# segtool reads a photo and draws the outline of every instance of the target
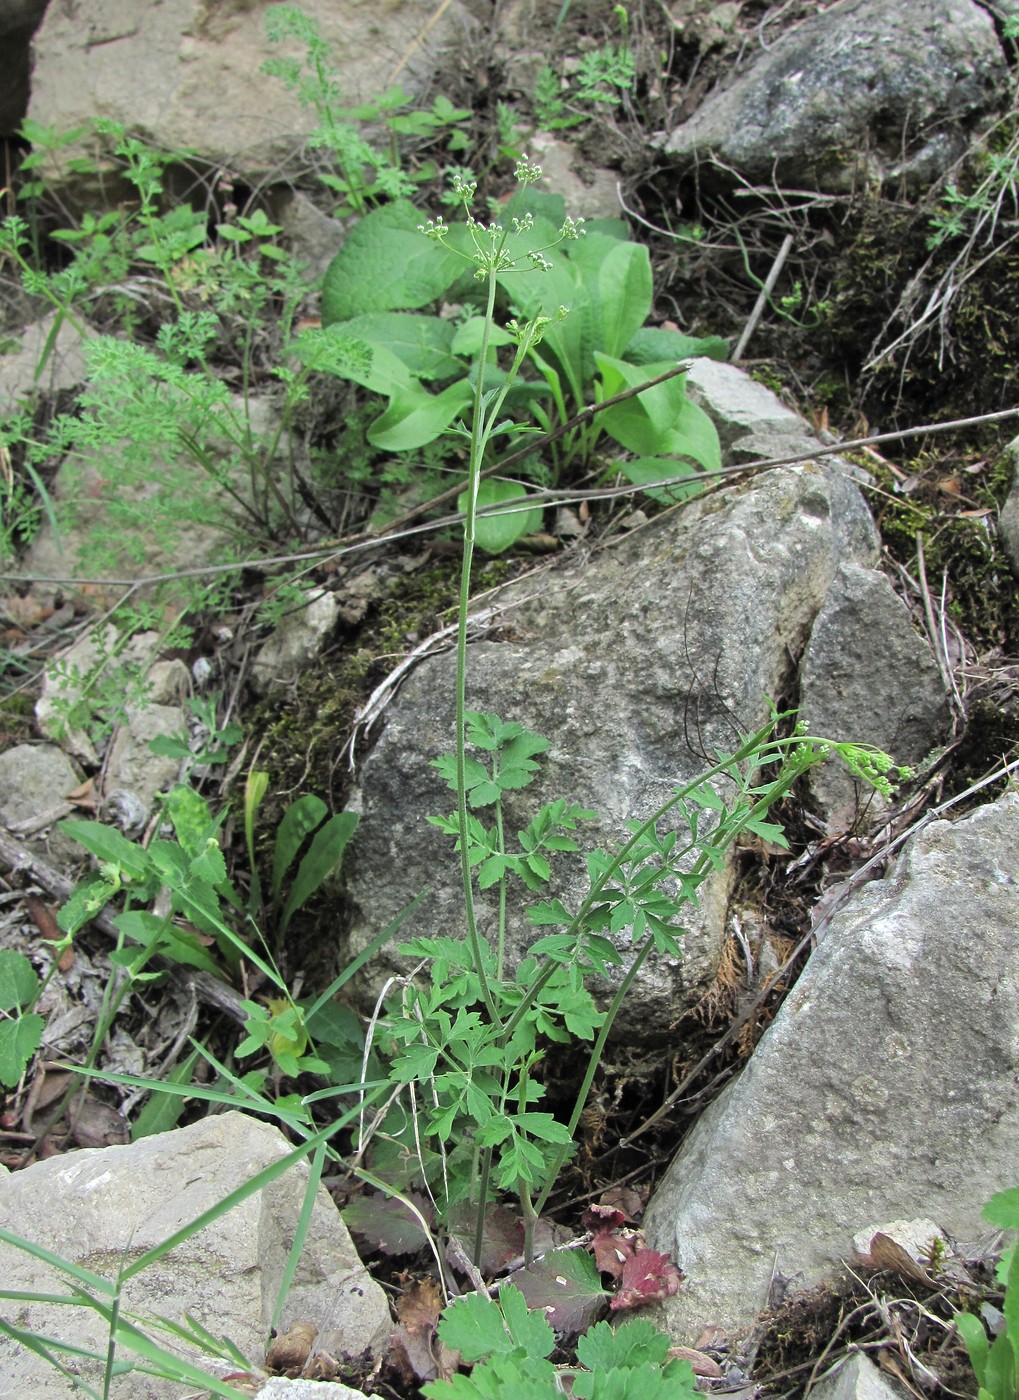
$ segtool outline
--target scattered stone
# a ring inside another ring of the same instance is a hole
[[[528,153],[542,168],[542,177],[539,188],[563,196],[567,214],[586,219],[619,219],[622,214],[617,190],[618,174],[610,170],[587,167],[578,170],[575,163],[577,154],[576,145],[545,132],[537,131],[528,140]]]
[[[148,745],[153,738],[177,735],[186,729],[186,713],[181,702],[190,690],[190,673],[181,660],[153,664],[147,673],[148,693],[143,703],[127,706],[125,720],[115,731],[108,756],[103,795],[106,802],[135,813],[129,825],[133,828],[142,826],[153,808],[156,795],[177,781],[180,759],[154,753]]]
[[[321,588],[309,589],[304,604],[282,618],[274,633],[261,648],[252,665],[252,681],[259,690],[264,691],[290,683],[316,658],[335,627],[341,611],[334,592]]]
[[[277,1377],[269,1380],[254,1396],[254,1400],[366,1400],[364,1393],[339,1383]]]
[[[63,318],[55,334],[58,313],[54,311],[28,326],[21,332],[17,348],[0,356],[0,413],[10,412],[18,403],[42,394],[50,395],[79,386],[86,379],[87,371],[82,348],[86,337],[68,320]],[[37,372],[45,354],[47,356],[42,373]]]
[[[774,1270],[812,1286],[852,1254],[854,1237],[870,1220],[911,1215],[919,1204],[956,1239],[977,1240],[986,1228],[980,1214],[983,1202],[1013,1178],[1019,1142],[1019,1109],[1014,1086],[1014,1047],[1019,1034],[1019,974],[1013,954],[1019,902],[1014,856],[1019,837],[1019,796],[1008,794],[957,822],[935,821],[913,838],[884,879],[863,888],[838,914],[741,1075],[703,1114],[652,1198],[643,1224],[650,1246],[672,1252],[688,1278],[681,1292],[663,1306],[669,1329],[679,1341],[694,1340],[708,1323],[734,1333],[749,1326],[764,1304]]]
[[[1019,437],[1007,444],[1004,455],[1011,465],[1012,479],[1008,495],[1000,511],[998,522],[998,531],[1012,571],[1015,576],[1019,577]]]
[[[67,1153],[0,1178],[0,1216],[24,1237],[108,1279],[291,1150],[277,1128],[233,1111],[127,1146]],[[228,1336],[256,1371],[264,1357],[268,1329],[305,1193],[309,1170],[302,1162],[126,1283],[123,1309],[180,1323],[189,1312],[215,1336]],[[334,1356],[379,1352],[392,1327],[385,1294],[369,1277],[328,1194],[320,1186],[304,1251],[280,1324],[285,1329],[298,1319],[314,1320]],[[25,1303],[15,1309],[17,1326],[104,1351],[107,1337],[101,1319],[93,1310]],[[43,1400],[67,1400],[70,1385],[39,1358],[7,1337],[0,1337],[0,1369],[8,1393]],[[67,1293],[66,1278],[32,1256],[0,1244],[0,1265],[7,1288],[54,1293]],[[121,1400],[162,1400],[179,1395],[179,1387],[135,1373],[115,1379],[110,1395]],[[237,1370],[236,1363],[218,1365],[165,1333],[159,1342],[215,1375]],[[86,1383],[101,1385],[102,1365],[82,1360],[76,1372]]]
[[[973,0],[929,0],[923,4],[902,5],[899,0],[848,0],[810,17],[778,36],[763,53],[754,45],[751,66],[702,103],[694,115],[665,139],[664,148],[685,166],[698,165],[698,180],[733,181],[720,167],[728,167],[748,181],[839,193],[903,178],[925,189],[964,154],[975,125],[1001,102],[1008,80],[1008,66],[990,14]]]
[[[61,749],[51,744],[19,744],[0,753],[0,824],[19,840],[30,844],[40,842],[51,858],[59,860],[80,857],[80,848],[61,833],[53,829],[56,822],[72,815],[74,808],[68,797],[83,782],[80,773]]]
[[[844,1360],[835,1371],[825,1376],[812,1387],[811,1394],[819,1400],[904,1400],[907,1392],[887,1379],[874,1363],[863,1352],[855,1352]]]

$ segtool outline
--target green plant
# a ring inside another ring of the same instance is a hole
[[[523,1295],[511,1283],[499,1290],[498,1300],[475,1293],[455,1300],[445,1312],[438,1328],[440,1340],[473,1366],[469,1377],[461,1375],[427,1384],[423,1388],[428,1400],[469,1400],[469,1396],[492,1400],[551,1400],[568,1393],[585,1400],[691,1400],[698,1394],[690,1362],[668,1358],[670,1339],[644,1320],[634,1318],[615,1329],[605,1322],[599,1323],[578,1340],[576,1366],[556,1366],[549,1358],[555,1346],[554,1332],[541,1312],[529,1310]]]
[[[534,116],[538,127],[547,131],[570,129],[591,120],[598,108],[621,106],[623,95],[633,92],[636,74],[634,58],[628,42],[629,15],[624,5],[615,5],[614,12],[623,37],[619,43],[607,43],[582,55],[568,80],[563,78],[551,63],[543,64],[537,75],[533,97]]]
[[[265,1004],[247,1002],[246,1036],[235,1052],[245,1057],[265,1047],[280,1073],[288,1076],[327,1068],[315,1055],[306,1022],[311,1013],[292,999],[261,929],[262,903],[254,846],[254,819],[269,782],[265,772],[250,773],[245,796],[245,831],[253,877],[246,905],[229,878],[218,835],[224,815],[213,819],[207,803],[189,785],[176,785],[163,800],[176,839],[156,838],[147,847],[126,838],[116,829],[94,821],[69,820],[60,827],[97,859],[99,872],[81,883],[59,913],[58,924],[70,939],[114,898],[124,895],[125,907],[113,920],[121,940],[110,958],[128,973],[116,992],[116,1003],[101,1020],[107,1027],[130,986],[159,974],[145,971],[154,956],[217,974],[221,966],[207,945],[211,942],[228,968],[237,968],[242,960],[255,965],[278,994]],[[295,801],[283,815],[275,839],[271,891],[273,923],[281,939],[293,917],[340,862],[359,819],[349,812],[330,816],[322,800],[309,793]],[[287,891],[283,887],[296,862],[296,873]],[[166,912],[155,913],[156,902],[163,902]]]
[[[55,233],[72,254],[65,268],[43,272],[34,258],[30,223],[17,213],[0,224],[0,255],[17,271],[26,292],[49,303],[56,315],[37,370],[40,375],[63,322],[78,328],[88,377],[73,411],[56,414],[41,432],[31,400],[19,405],[0,424],[0,460],[10,464],[0,494],[4,510],[0,541],[9,555],[34,530],[44,509],[58,526],[77,523],[84,503],[90,508],[83,551],[91,573],[121,572],[124,559],[139,562],[155,534],[167,548],[194,530],[220,529],[239,556],[264,543],[303,536],[307,516],[327,525],[302,465],[293,421],[307,399],[310,376],[368,352],[336,335],[324,342],[313,329],[295,330],[296,309],[307,288],[301,272],[275,240],[281,230],[259,210],[222,219],[210,234],[207,212],[185,204],[162,209],[166,169],[183,154],[154,152],[113,124],[99,122],[96,130],[110,142],[137,201]],[[279,348],[270,380],[277,398],[270,413],[254,399],[267,343]],[[45,469],[55,459],[65,459],[61,505],[52,507]],[[94,335],[84,321],[100,309],[119,326],[112,334]],[[160,318],[154,326],[139,311],[138,275],[145,278],[144,298]],[[226,381],[232,359],[237,393]]]
[[[953,1320],[964,1341],[979,1388],[979,1400],[1014,1400],[1019,1393],[1019,1251],[1013,1241],[1004,1253],[998,1267],[998,1280],[1004,1287],[1003,1326],[990,1342],[982,1320],[971,1312],[958,1312]],[[1019,1186],[997,1192],[983,1208],[983,1217],[1001,1230],[1019,1231]]]
[[[694,473],[684,458],[710,470],[720,465],[717,434],[707,416],[686,396],[682,374],[641,392],[641,387],[673,370],[681,357],[700,354],[725,355],[725,342],[645,327],[652,303],[652,281],[647,249],[626,239],[623,225],[605,220],[587,227],[566,217],[561,198],[529,192],[515,197],[492,225],[484,226],[470,212],[476,188],[457,171],[452,187],[467,222],[450,226],[441,218],[428,221],[432,247],[415,242],[420,218],[412,206],[401,201],[372,212],[353,229],[327,272],[323,292],[323,334],[340,333],[369,347],[370,362],[345,372],[362,386],[389,399],[386,411],[368,428],[368,441],[385,452],[409,452],[442,438],[481,392],[531,416],[532,431],[559,432],[550,450],[553,480],[579,465],[590,466],[606,437],[616,444],[613,459],[600,469],[640,484]],[[479,483],[479,542],[492,553],[505,548],[538,519],[517,509],[495,525],[490,517],[501,502],[519,501],[526,488],[511,478]],[[484,239],[498,243],[498,265],[491,270],[492,312],[473,303],[459,324],[422,309],[446,296],[476,303],[472,280],[463,278],[465,262],[478,274]],[[513,346],[516,321],[541,326],[503,369],[497,351]],[[485,450],[495,438],[528,430],[526,421],[494,418],[485,434]],[[503,326],[494,320],[497,297],[508,301],[517,314]],[[574,415],[591,402],[602,405],[596,417],[567,429]],[[649,492],[671,502],[691,487],[682,486]],[[522,471],[546,472],[535,460],[522,462]],[[559,249],[554,266],[542,250]]]
[[[274,57],[264,64],[262,72],[278,78],[297,95],[303,105],[314,109],[320,123],[309,139],[310,146],[328,151],[337,170],[318,170],[318,179],[342,200],[335,212],[340,216],[351,213],[363,214],[375,204],[407,196],[421,182],[435,177],[436,165],[430,160],[408,170],[401,155],[401,142],[434,143],[453,155],[469,146],[464,125],[472,115],[469,109],[456,108],[447,98],[438,95],[429,110],[414,108],[405,90],[394,86],[375,101],[344,109],[332,67],[332,47],[321,38],[316,21],[294,5],[273,5],[266,11],[266,31],[273,44],[294,38],[305,46],[304,59]],[[383,125],[389,138],[386,150],[380,150],[365,137],[365,126]]]

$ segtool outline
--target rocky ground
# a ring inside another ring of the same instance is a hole
[[[605,841],[768,719],[768,701],[797,710],[812,733],[879,744],[915,774],[888,799],[833,766],[811,772],[778,809],[791,845],[747,838],[718,864],[687,921],[683,955],[648,961],[615,1028],[550,1216],[567,1240],[598,1233],[583,1209],[596,1201],[680,1267],[684,1287],[655,1297],[652,1315],[692,1357],[704,1386],[726,1393],[806,1394],[848,1355],[840,1385],[872,1385],[865,1352],[910,1393],[976,1393],[950,1315],[961,1299],[988,1296],[986,1199],[1012,1182],[1019,1126],[1014,1067],[1019,987],[1014,968],[1019,527],[1013,484],[1017,409],[1014,297],[1019,200],[1012,1],[785,3],[396,4],[377,13],[310,2],[347,100],[369,102],[394,81],[461,114],[452,125],[399,131],[419,208],[438,213],[443,165],[469,166],[492,199],[508,196],[514,159],[526,148],[571,214],[616,221],[649,251],[655,282],[648,325],[722,344],[692,365],[686,387],[717,433],[721,468],[682,504],[634,493],[601,459],[561,474],[550,456],[531,484],[545,491],[535,529],[475,566],[469,703],[513,718],[551,740],[538,800],[564,795],[598,812]],[[260,71],[271,47],[257,6],[13,7],[9,21],[8,212],[31,212],[24,243],[50,277],[68,266],[72,230],[101,218],[93,283],[61,305],[7,253],[0,267],[4,680],[0,725],[0,1029],[39,1016],[37,1044],[0,1041],[4,1223],[101,1275],[119,1250],[156,1250],[182,1218],[199,1214],[234,1185],[282,1160],[299,1136],[233,1113],[209,1117],[200,1093],[227,1083],[189,1052],[192,1037],[232,1072],[264,1067],[268,1096],[326,1081],[285,1077],[268,1057],[233,1060],[250,1008],[273,989],[253,963],[233,964],[209,928],[177,919],[188,947],[125,983],[118,896],[53,959],[57,915],[89,868],[63,820],[85,816],[146,847],[169,832],[159,795],[183,779],[224,819],[218,843],[289,990],[308,1004],[427,886],[402,935],[455,931],[461,918],[447,839],[422,819],[451,805],[430,760],[450,746],[459,533],[431,502],[463,466],[429,442],[413,463],[372,445],[370,395],[321,371],[286,417],[277,373],[285,334],[320,323],[320,277],[357,222],[320,146],[306,145],[317,113]],[[245,1221],[161,1262],[130,1299],[141,1310],[202,1302],[204,1325],[254,1360],[265,1332],[313,1318],[312,1360],[276,1357],[270,1370],[408,1396],[451,1365],[433,1341],[439,1300],[421,1235],[365,1208],[371,1192],[339,1165],[325,1174],[362,1255],[324,1192],[288,1313],[273,1313],[303,1195],[287,1173],[248,1201]],[[217,307],[211,374],[261,458],[217,444],[197,472],[180,419],[118,417],[100,452],[59,429],[93,411],[97,339],[156,348],[162,320]],[[166,261],[111,232],[133,203],[119,162],[84,138],[51,140],[99,115],[178,155],[161,172],[160,208],[201,209]],[[270,889],[276,831],[289,804],[308,793],[361,821],[342,868],[293,912]],[[214,293],[235,221],[303,260],[307,286],[278,285],[257,315],[250,284],[225,309]],[[410,966],[386,944],[342,990],[332,1083],[355,1080],[376,997]],[[8,1336],[0,1347],[12,1394],[65,1396],[68,1384]],[[543,1070],[550,1109],[566,1112],[579,1078],[571,1051],[549,1045]],[[52,1288],[24,1255],[2,1246],[7,1288]],[[190,1100],[145,1095],[143,1076],[196,1088]],[[180,1395],[135,1376],[111,1394]],[[513,1222],[488,1276],[520,1252]],[[514,935],[511,903],[510,963],[525,957],[533,929]],[[51,1330],[46,1313],[21,1309],[18,1326]],[[250,799],[252,770],[270,775],[260,804]],[[68,1064],[98,1070],[82,1088]],[[481,898],[486,932],[500,915]]]

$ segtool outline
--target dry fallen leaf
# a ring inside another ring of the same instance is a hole
[[[904,1279],[932,1288],[937,1288],[937,1283],[921,1265],[914,1260],[904,1247],[890,1236],[882,1232],[876,1232],[872,1237],[869,1250],[869,1257],[875,1268],[894,1272]]]
[[[51,908],[37,896],[26,893],[25,904],[42,937],[48,941],[59,942],[64,936],[56,921],[56,917]],[[69,946],[63,950],[58,961],[59,972],[66,973],[74,964],[74,949]]]
[[[722,1368],[714,1359],[698,1349],[682,1346],[671,1347],[668,1354],[670,1359],[685,1360],[690,1364],[695,1374],[702,1377],[713,1379],[722,1379],[724,1375]]]
[[[295,1321],[286,1332],[276,1337],[270,1346],[266,1355],[266,1369],[272,1373],[295,1378],[300,1376],[308,1360],[314,1340],[318,1332],[317,1326],[313,1323],[305,1321]]]

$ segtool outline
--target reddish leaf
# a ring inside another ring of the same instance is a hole
[[[350,1201],[342,1212],[342,1217],[349,1230],[366,1240],[375,1250],[388,1255],[414,1254],[427,1245],[426,1235],[418,1218],[397,1199],[378,1193],[358,1197]],[[435,1215],[431,1202],[420,1193],[408,1192],[407,1197],[419,1210],[430,1227]]]
[[[625,1217],[622,1212],[614,1208],[600,1205],[591,1205],[582,1217],[582,1224],[591,1234],[591,1248],[600,1273],[609,1275],[616,1281],[621,1280],[625,1262],[635,1252],[631,1234],[622,1236],[620,1229],[624,1224]]]
[[[644,1247],[631,1255],[624,1263],[620,1290],[611,1300],[609,1308],[613,1311],[639,1308],[675,1295],[683,1278],[668,1255]]]
[[[543,1310],[550,1324],[558,1334],[577,1334],[587,1330],[603,1310],[607,1296],[590,1255],[584,1250],[561,1249],[550,1252],[527,1268],[512,1275],[512,1281],[523,1294],[530,1308]]]

